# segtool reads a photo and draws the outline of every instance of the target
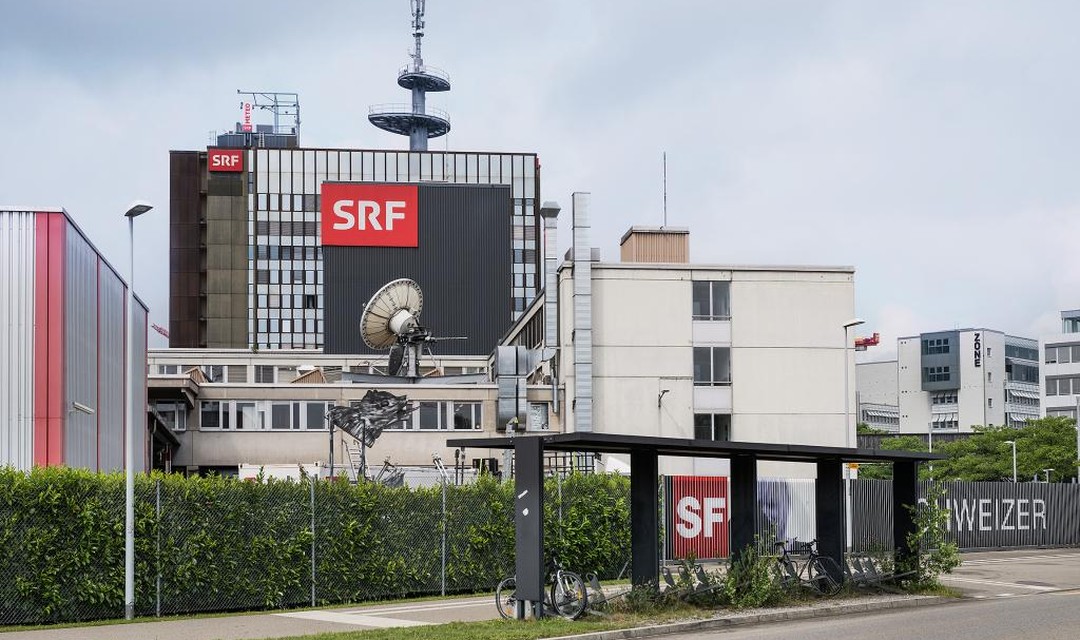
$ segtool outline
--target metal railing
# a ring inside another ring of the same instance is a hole
[[[413,109],[412,104],[402,103],[385,103],[369,106],[369,115],[419,115]],[[449,122],[449,115],[446,111],[427,105],[425,109],[424,115],[432,116]]]

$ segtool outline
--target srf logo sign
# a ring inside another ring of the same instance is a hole
[[[208,149],[208,169],[212,172],[241,172],[243,169],[243,150],[239,149]]]
[[[670,538],[672,557],[683,558],[692,555],[699,558],[727,557],[729,530],[727,500],[728,496],[727,477],[672,476],[671,481],[671,492],[669,497],[672,506],[670,526],[675,535]]]
[[[390,185],[347,183],[323,183],[321,195],[321,232],[323,245],[354,246],[418,247],[418,187],[414,185]]]

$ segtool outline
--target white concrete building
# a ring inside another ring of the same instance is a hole
[[[1076,418],[1078,405],[1080,407],[1080,310],[1061,311],[1062,332],[1041,337],[1039,343],[1039,350],[1042,355],[1042,394],[1040,398],[1044,416],[1062,416]]]
[[[898,339],[898,401],[900,413],[900,431],[904,433],[945,433],[970,432],[975,425],[997,425],[1022,426],[1025,420],[1039,417],[1039,378],[1036,340],[1012,336],[994,330],[969,328],[928,333]]]
[[[325,463],[329,456],[329,433],[322,417],[330,404],[349,404],[374,387],[404,395],[420,406],[408,423],[385,431],[368,453],[369,469],[387,457],[401,466],[430,465],[433,451],[452,465],[454,451],[445,448],[446,437],[495,435],[514,417],[528,431],[590,431],[707,439],[854,447],[854,351],[845,342],[844,324],[855,315],[852,267],[694,265],[688,262],[688,232],[684,229],[633,229],[623,238],[621,262],[601,262],[587,243],[580,214],[575,224],[575,250],[559,265],[553,250],[546,252],[546,291],[557,291],[558,296],[539,295],[506,334],[501,348],[488,359],[443,357],[438,363],[423,361],[427,375],[414,384],[368,376],[384,363],[382,358],[330,356],[311,351],[157,350],[150,352],[152,398],[159,413],[176,426],[181,444],[173,466],[230,473],[241,465]],[[726,462],[671,460],[664,472],[724,473]],[[502,453],[470,449],[468,458],[501,459]],[[761,474],[792,473],[787,465],[762,465]],[[545,242],[554,247],[552,213]],[[812,466],[793,474],[813,476]],[[335,438],[336,451],[349,438]]]
[[[890,432],[898,432],[900,428],[900,417],[898,405],[898,360],[860,363],[856,365],[856,398],[858,422],[864,423],[873,428]]]

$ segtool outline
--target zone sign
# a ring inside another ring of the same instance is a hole
[[[241,172],[243,169],[243,150],[239,149],[208,149],[208,169],[212,172]]]
[[[414,185],[396,185],[361,183],[323,183],[321,194],[321,232],[323,245],[350,246],[418,247],[418,187]]]

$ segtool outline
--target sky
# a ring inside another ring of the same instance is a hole
[[[663,153],[667,156],[667,224],[690,228],[691,260],[702,264],[853,265],[859,334],[881,333],[881,345],[858,355],[861,361],[895,358],[896,337],[963,327],[981,327],[1034,338],[1060,330],[1059,310],[1080,308],[1080,162],[1080,85],[1075,80],[1080,51],[1080,2],[1060,1],[713,0],[495,2],[479,0],[430,0],[426,11],[425,62],[450,73],[453,91],[429,96],[429,104],[450,112],[453,131],[430,149],[537,152],[540,158],[542,199],[561,202],[560,245],[569,246],[571,192],[590,191],[593,240],[604,260],[618,260],[618,239],[632,225],[658,226],[664,222]],[[147,199],[157,208],[135,221],[135,287],[157,325],[168,327],[168,151],[205,149],[212,132],[228,131],[240,117],[238,89],[297,92],[302,106],[302,146],[405,149],[408,141],[370,126],[367,106],[409,99],[395,82],[413,44],[407,0],[250,1],[0,0],[0,205],[65,207],[107,260],[127,274],[128,241],[123,214],[132,200]],[[151,333],[151,346],[166,346],[164,339]]]

